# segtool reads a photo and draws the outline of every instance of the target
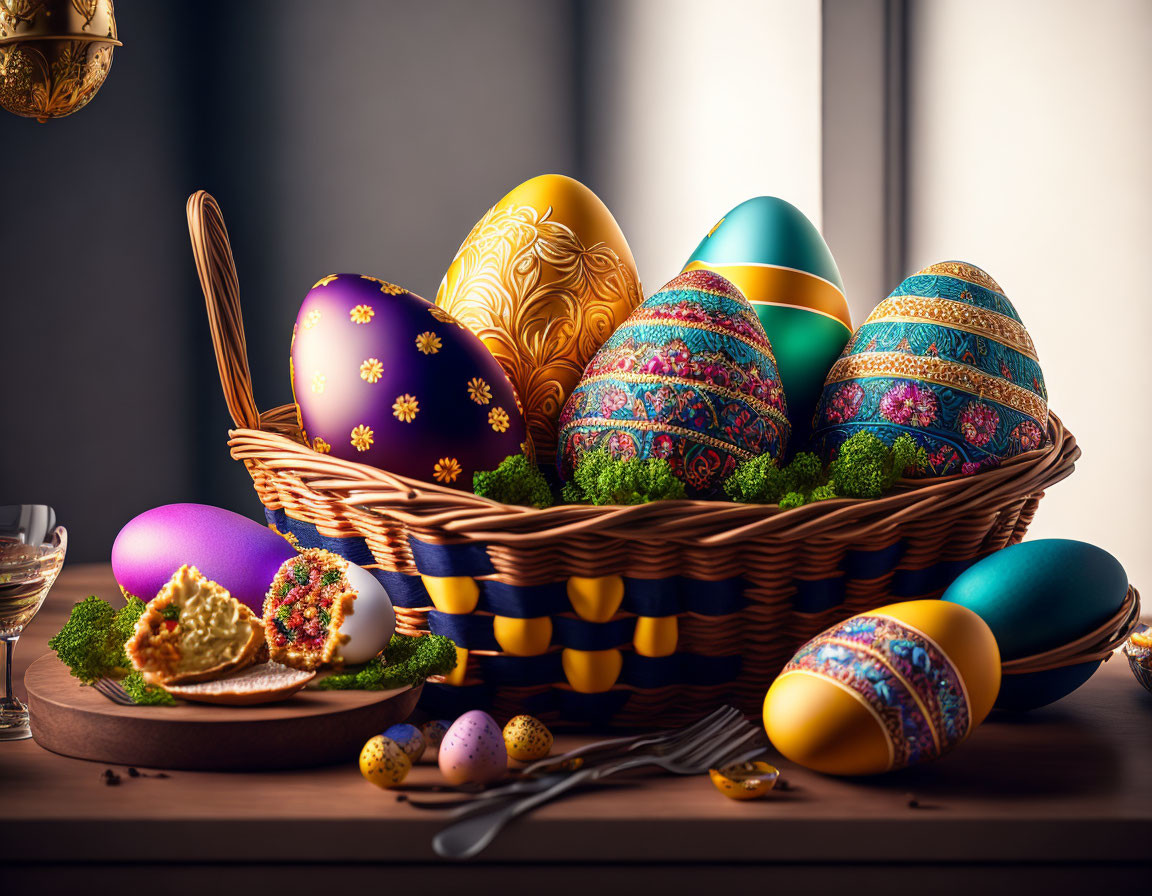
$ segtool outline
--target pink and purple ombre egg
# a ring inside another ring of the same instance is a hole
[[[122,528],[113,545],[111,559],[115,580],[125,593],[149,602],[169,580],[177,569],[186,564],[197,567],[203,575],[221,585],[258,615],[262,615],[265,595],[280,565],[296,553],[291,544],[281,536],[251,519],[224,509],[206,505],[186,503],[160,506],[136,516]]]
[[[519,398],[504,371],[479,338],[442,309],[404,289],[370,276],[336,273],[322,278],[304,298],[292,336],[291,369],[293,390],[303,436],[316,451],[418,479],[470,490],[474,471],[494,469],[505,457],[524,451],[527,437]]]

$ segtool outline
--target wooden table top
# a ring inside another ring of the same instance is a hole
[[[1146,863],[1152,860],[1152,695],[1139,688],[1122,657],[1114,657],[1079,691],[1058,704],[1021,717],[992,717],[957,752],[931,765],[868,780],[829,779],[778,760],[790,788],[759,802],[733,803],[715,792],[707,778],[654,778],[567,798],[510,827],[478,861],[482,863],[689,863],[825,865],[829,863]],[[102,783],[104,766],[57,756],[28,741],[0,744],[0,873],[13,862],[48,867],[58,863],[283,862],[287,844],[306,842],[313,861],[348,863],[435,862],[430,842],[441,822],[361,780],[353,755],[342,765],[317,770],[247,774],[174,772],[166,779],[126,777],[114,788]],[[14,654],[17,677],[39,656],[74,602],[92,592],[111,599],[117,592],[108,566],[68,566]],[[439,778],[434,766],[420,765],[408,779],[413,786],[429,786]],[[558,737],[561,750],[579,742],[580,737]]]

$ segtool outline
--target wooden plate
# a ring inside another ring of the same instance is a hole
[[[260,706],[218,706],[183,702],[171,707],[119,706],[74,679],[53,653],[34,661],[25,676],[33,737],[40,746],[59,754],[111,764],[189,770],[254,770],[295,768],[354,761],[365,741],[390,725],[406,720],[414,708],[422,687],[383,691],[320,691],[306,689],[286,701]]]

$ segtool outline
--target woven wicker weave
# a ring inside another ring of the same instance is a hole
[[[220,208],[208,194],[198,191],[187,203],[191,235],[226,401],[237,428],[230,433],[230,451],[249,471],[271,524],[302,546],[324,546],[372,569],[392,594],[402,632],[438,631],[451,635],[466,652],[451,682],[425,688],[436,713],[486,705],[502,717],[528,710],[548,719],[611,721],[620,724],[681,724],[724,701],[757,713],[769,683],[800,644],[846,616],[901,599],[938,596],[958,573],[982,557],[1022,539],[1045,489],[1069,475],[1080,452],[1072,435],[1050,414],[1046,445],[974,476],[905,483],[877,500],[832,500],[782,512],[777,507],[688,500],[624,507],[560,506],[544,510],[502,505],[476,495],[316,453],[302,442],[292,405],[259,414],[253,398],[235,268]],[[548,619],[549,647],[535,656],[513,656],[501,649],[493,630],[497,615],[516,627],[523,619]],[[623,585],[623,602],[608,622],[582,619],[569,598],[569,578],[593,579],[584,586],[604,595]],[[669,656],[641,655],[640,618],[664,620],[655,627],[672,637]],[[428,591],[468,593],[474,580],[475,607],[436,609]],[[569,662],[598,670],[597,684],[570,674]]]

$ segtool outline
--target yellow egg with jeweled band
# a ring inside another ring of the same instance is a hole
[[[876,774],[936,758],[959,744],[984,720],[996,700],[1000,684],[1000,655],[993,632],[977,614],[961,606],[936,600],[920,600],[894,604],[849,618],[812,639],[796,653],[770,688],[764,702],[764,726],[775,748],[790,760],[822,773],[844,775]]]
[[[530,438],[539,463],[550,463],[555,456],[558,415],[588,362],[605,340],[642,300],[641,286],[631,251],[611,212],[591,190],[571,177],[549,174],[532,178],[509,192],[480,219],[460,247],[439,288],[435,302],[478,335],[506,371],[522,401]]]
[[[511,758],[520,761],[534,761],[549,756],[553,743],[553,736],[549,730],[541,721],[530,715],[519,715],[510,720],[503,730],[503,735],[508,754]]]
[[[386,790],[400,785],[410,772],[412,764],[408,756],[396,742],[381,735],[376,735],[368,740],[362,749],[359,759],[359,768],[364,778],[376,786]]]

